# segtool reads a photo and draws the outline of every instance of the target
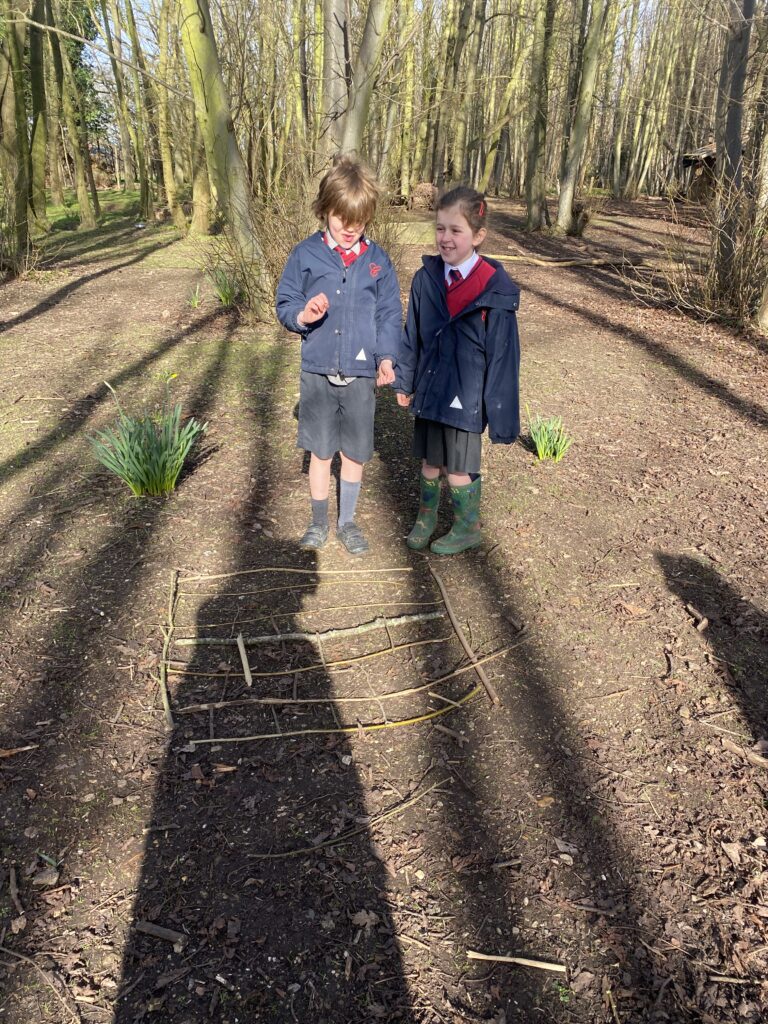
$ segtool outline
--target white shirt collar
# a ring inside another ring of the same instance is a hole
[[[339,244],[334,240],[330,230],[326,228],[323,234],[327,245],[330,249],[335,250]],[[361,243],[362,239],[358,239],[356,243],[347,251],[353,252],[356,256],[360,254]]]
[[[451,279],[450,275],[450,271],[456,269],[461,273],[463,280],[467,277],[480,258],[477,252],[473,250],[472,254],[462,263],[454,267],[444,262],[444,272],[445,280],[450,283]]]

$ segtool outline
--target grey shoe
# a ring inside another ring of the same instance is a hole
[[[350,554],[355,555],[361,555],[369,552],[369,545],[359,526],[353,522],[347,522],[339,526],[336,534],[337,538]]]
[[[321,526],[312,522],[299,542],[301,549],[313,550],[317,550],[323,547],[328,539],[329,529],[327,525]]]

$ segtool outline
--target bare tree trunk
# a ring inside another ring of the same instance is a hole
[[[731,272],[742,210],[741,193],[743,164],[742,143],[743,99],[750,39],[756,0],[743,0],[742,10],[733,9],[724,48],[721,86],[724,97],[722,104],[723,111],[717,143],[720,159],[718,187],[719,207],[719,223],[717,261],[719,289],[723,298],[729,294],[732,277]]]
[[[592,110],[596,79],[604,28],[611,0],[594,0],[585,44],[581,77],[578,90],[575,113],[564,174],[561,184],[556,228],[559,232],[566,233],[572,231],[574,222],[573,205],[576,183],[586,144]]]
[[[486,0],[475,0],[472,16],[470,37],[471,43],[469,48],[466,75],[462,90],[462,99],[458,108],[452,150],[451,165],[454,176],[464,179],[469,177],[469,170],[467,145],[468,127],[477,98],[475,92],[486,18]]]
[[[546,154],[548,103],[548,84],[552,34],[556,0],[541,0],[536,10],[533,34],[532,64],[534,77],[531,89],[530,123],[527,147],[526,188],[527,216],[526,226],[529,231],[540,230],[550,225],[546,194]]]
[[[115,106],[115,114],[118,124],[124,172],[124,182],[125,188],[134,188],[136,180],[136,175],[131,148],[131,140],[129,126],[129,115],[126,100],[122,65],[115,59],[115,50],[107,8],[106,0],[100,0],[104,31],[114,80],[117,99]]]
[[[211,217],[211,195],[205,149],[199,125],[195,122],[193,154],[192,193],[193,208],[190,229],[191,235],[206,235],[210,233]]]
[[[322,163],[327,164],[333,153],[337,152],[341,144],[343,125],[343,117],[347,103],[346,63],[345,58],[347,43],[347,27],[346,6],[343,0],[323,0],[323,58],[320,150],[323,156]]]
[[[47,129],[43,31],[35,26],[30,26],[29,44],[30,88],[32,102],[31,149],[31,205],[37,222],[43,228],[47,227],[46,204]],[[44,0],[34,0],[31,19],[44,24],[46,20]]]
[[[186,218],[177,199],[169,126],[170,115],[169,110],[169,94],[167,89],[160,89],[158,96],[158,140],[162,164],[163,178],[166,202],[174,224],[182,233],[186,234],[187,228]],[[170,0],[162,0],[160,11],[158,37],[159,56],[158,61],[158,74],[160,79],[164,81],[168,78],[169,12]]]
[[[240,257],[262,292],[266,306],[269,283],[265,276],[263,256],[255,234],[252,213],[252,201],[246,169],[235,134],[230,105],[214,36],[207,0],[180,0],[182,19],[182,38],[195,105],[196,116],[204,143],[212,194],[224,217],[227,229]]]
[[[405,11],[404,34],[406,41],[404,57],[401,145],[400,152],[400,195],[407,199],[410,195],[413,181],[412,170],[415,165],[412,161],[412,126],[414,114],[415,80],[415,62],[413,45],[406,42],[413,33],[415,21],[414,4],[405,0]]]
[[[11,26],[4,38],[0,38],[0,173],[2,180],[4,199],[0,212],[7,220],[11,251],[5,252],[1,246],[2,268],[16,274],[22,270],[29,243],[28,200],[29,187],[26,124],[26,113],[23,109],[22,79],[15,69],[21,67],[21,59],[18,49],[18,40],[15,28]],[[2,13],[9,14],[7,5]]]
[[[348,107],[344,119],[343,133],[341,140],[341,151],[347,153],[359,153],[362,148],[362,139],[370,107],[370,102],[392,6],[392,0],[369,0],[368,8],[361,43],[354,63]]]

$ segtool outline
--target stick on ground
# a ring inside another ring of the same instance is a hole
[[[489,954],[485,954],[471,950],[467,950],[467,958],[471,960],[476,960],[507,963],[550,971],[560,973],[566,973],[566,969],[565,965],[538,960],[520,957]]]
[[[467,655],[474,666],[477,674],[493,704],[499,704],[500,700],[497,691],[480,665],[479,660],[469,644],[454,612],[444,584],[430,564],[429,569],[439,588],[444,601],[446,611],[459,640]]]

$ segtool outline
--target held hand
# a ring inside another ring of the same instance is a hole
[[[321,293],[309,299],[306,304],[304,309],[299,315],[298,319],[300,323],[305,324],[313,323],[322,318],[329,308],[329,301],[327,297],[324,293]]]
[[[397,401],[399,406],[403,408],[407,408],[410,406],[412,399],[412,395],[406,395],[401,393],[397,393]]]
[[[395,375],[392,362],[389,358],[380,362],[375,383],[379,386],[389,385],[395,381]]]

